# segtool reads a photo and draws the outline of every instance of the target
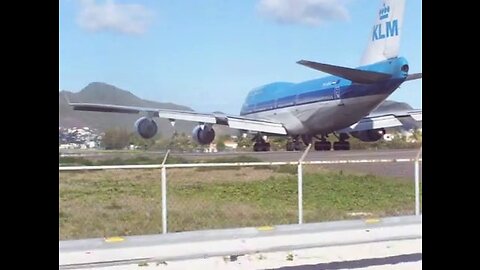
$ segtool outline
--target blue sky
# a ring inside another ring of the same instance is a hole
[[[60,60],[60,90],[79,91],[91,82],[98,81],[107,83],[129,91],[144,99],[181,104],[203,112],[221,111],[227,113],[238,114],[247,92],[255,87],[276,81],[300,82],[327,75],[294,63],[301,59],[353,67],[357,66],[368,41],[380,0],[206,0],[200,1],[188,0],[127,1],[61,0],[59,16]],[[417,0],[407,0],[400,52],[409,61],[411,73],[422,72],[422,2]],[[422,88],[421,79],[403,84],[389,99],[406,102],[415,108],[421,108]]]

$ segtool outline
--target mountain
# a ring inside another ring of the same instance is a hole
[[[116,127],[125,128],[130,131],[134,131],[134,123],[141,115],[134,114],[106,113],[79,111],[74,111],[68,104],[66,97],[72,102],[101,103],[155,108],[194,111],[191,108],[171,103],[161,103],[142,99],[129,92],[108,84],[99,82],[92,82],[79,92],[75,93],[64,91],[59,92],[59,126],[64,127],[81,127],[86,126],[104,131],[107,129]],[[159,133],[165,136],[170,136],[175,131],[168,120],[155,118],[159,128]],[[179,133],[184,132],[188,134],[193,130],[195,123],[183,121],[176,121],[175,128]]]
[[[377,107],[374,111],[375,112],[388,112],[402,110],[411,110],[413,109],[409,104],[401,102],[398,102],[390,100],[385,100],[384,102]]]

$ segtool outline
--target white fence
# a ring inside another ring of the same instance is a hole
[[[210,167],[235,167],[258,166],[289,165],[297,165],[298,189],[298,224],[303,224],[303,165],[337,164],[368,163],[382,163],[405,162],[414,162],[415,186],[415,215],[420,215],[420,193],[419,164],[422,160],[420,157],[422,151],[421,147],[415,158],[391,159],[367,159],[343,160],[303,161],[311,148],[311,143],[306,149],[301,157],[298,161],[284,162],[248,162],[226,163],[205,163],[183,164],[165,164],[169,154],[168,150],[161,165],[118,165],[96,166],[77,166],[59,167],[59,171],[71,171],[94,170],[127,169],[161,169],[161,181],[162,203],[162,231],[165,235],[167,232],[167,182],[166,172],[167,168],[187,168]]]

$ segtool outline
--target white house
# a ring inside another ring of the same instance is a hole
[[[224,144],[226,148],[235,149],[237,149],[238,145],[239,144],[233,141],[225,141]]]
[[[393,134],[387,133],[383,135],[383,139],[386,141],[391,141],[393,140],[395,136]]]

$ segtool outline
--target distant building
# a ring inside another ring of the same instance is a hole
[[[130,150],[134,150],[142,148],[139,146],[133,145],[135,144],[130,144],[128,148]]]
[[[79,149],[96,148],[100,145],[101,137],[96,134],[96,130],[88,127],[78,128],[75,127],[71,128],[65,128],[59,127],[59,149]]]
[[[69,144],[60,144],[59,147],[59,149],[73,149],[73,147]]]
[[[216,143],[211,143],[208,148],[205,148],[205,152],[211,152],[209,153],[213,152],[217,152],[217,150]]]
[[[387,133],[383,135],[383,139],[386,141],[391,141],[393,140],[395,136],[393,134]]]
[[[225,141],[224,144],[226,148],[233,149],[237,149],[238,145],[238,143],[233,141]]]
[[[88,142],[87,143],[87,147],[90,148],[96,148],[97,144],[95,141],[90,141]]]

